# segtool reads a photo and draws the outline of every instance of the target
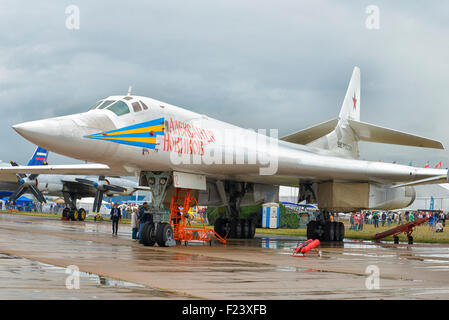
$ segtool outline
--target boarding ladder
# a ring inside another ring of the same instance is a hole
[[[206,228],[202,215],[200,215],[202,226],[187,226],[186,221],[188,216],[188,212],[190,208],[194,207],[198,208],[197,200],[191,193],[191,189],[177,188],[175,194],[172,198],[170,208],[170,220],[173,230],[173,239],[179,241],[184,241],[185,245],[187,245],[187,241],[208,241],[211,245],[211,238],[214,237],[222,243],[226,243],[226,240],[220,236],[212,229]]]

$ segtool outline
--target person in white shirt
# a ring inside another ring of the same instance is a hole
[[[132,208],[131,220],[132,234],[132,239],[134,240],[138,240],[137,236],[138,228],[138,221],[137,212],[137,208],[133,207],[135,208]]]
[[[438,220],[438,221],[435,227],[436,227],[436,232],[443,232],[443,226],[441,220]]]

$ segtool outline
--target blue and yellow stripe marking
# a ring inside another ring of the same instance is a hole
[[[95,139],[113,142],[128,145],[146,148],[151,149],[155,149],[157,135],[164,135],[164,118],[157,119],[122,128],[118,129],[86,136],[86,138]]]

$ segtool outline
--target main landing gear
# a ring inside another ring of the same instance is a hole
[[[225,204],[228,217],[218,217],[215,222],[214,227],[214,231],[223,238],[242,238],[249,239],[254,238],[256,229],[256,222],[251,219],[243,219],[239,218],[240,204],[247,190],[247,184],[242,182],[235,182],[227,181],[225,186],[223,182],[217,181],[217,187],[223,203]],[[227,192],[229,195],[229,202],[226,196]]]
[[[153,246],[157,243],[159,247],[175,246],[176,242],[173,237],[173,228],[168,222],[162,222],[162,218],[165,213],[163,203],[163,201],[166,196],[168,187],[171,182],[171,172],[141,172],[141,179],[145,180],[145,184],[152,187],[152,203],[151,212],[147,212],[152,215],[152,221],[149,221],[144,224],[140,233],[141,234],[141,238],[139,242],[145,246]]]
[[[343,222],[334,222],[330,220],[329,212],[325,211],[321,211],[316,221],[310,221],[307,225],[307,239],[318,239],[321,241],[343,241],[344,237],[345,230]]]
[[[76,206],[76,198],[74,194],[72,193],[67,192],[63,192],[66,207],[64,209],[62,213],[62,220],[79,221],[84,221],[86,217],[86,213],[85,209],[81,208],[77,209]]]

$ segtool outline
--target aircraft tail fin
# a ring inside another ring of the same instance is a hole
[[[48,151],[38,146],[35,151],[31,159],[29,160],[28,165],[29,166],[43,165],[47,163],[48,153]]]
[[[362,141],[391,144],[421,147],[443,149],[443,145],[438,141],[407,133],[374,125],[360,121],[360,93],[361,73],[359,67],[354,67],[352,74],[339,115],[338,119],[331,120],[320,124],[297,132],[281,138],[281,140],[310,146],[328,150],[337,155],[343,157],[358,158],[359,154],[358,149],[358,141]]]
[[[360,85],[361,75],[360,68],[356,66],[353,71],[343,102],[340,112],[339,117],[342,120],[346,120],[346,119],[358,121],[360,120]]]

